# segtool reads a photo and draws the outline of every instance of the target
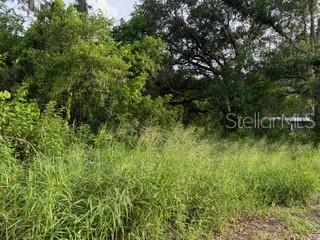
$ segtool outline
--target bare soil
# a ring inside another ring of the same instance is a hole
[[[305,213],[299,216],[299,221],[314,226],[306,233],[300,234],[293,221],[289,220],[291,216],[295,216],[289,211],[283,216],[279,217],[276,212],[267,216],[260,216],[250,215],[242,216],[230,222],[230,225],[224,233],[214,236],[212,240],[320,240],[320,196],[318,196],[312,204],[306,209]],[[288,219],[285,218],[288,213]]]

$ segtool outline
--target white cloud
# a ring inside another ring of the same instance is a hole
[[[92,5],[92,7],[94,11],[99,10],[101,10],[105,16],[110,17],[117,19],[121,17],[117,8],[112,5],[108,0],[89,0],[88,2],[91,7]]]
[[[93,11],[96,11],[100,9],[105,16],[113,18],[118,21],[121,18],[128,18],[133,9],[134,1],[136,0],[87,0],[89,5],[91,6]],[[64,0],[64,2],[68,4],[73,3],[76,1],[74,0]]]

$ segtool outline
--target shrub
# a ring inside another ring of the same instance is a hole
[[[37,104],[25,100],[26,92],[24,88],[19,88],[12,98],[10,92],[0,92],[0,136],[3,142],[6,142],[14,152],[16,158],[23,160],[30,159],[34,155],[41,152],[44,153],[58,154],[64,151],[72,140],[73,131],[64,120],[55,113],[54,107],[54,103],[48,104],[46,110],[41,114]]]
[[[34,153],[35,149],[33,142],[36,128],[36,124],[40,117],[40,111],[38,107],[35,103],[30,103],[25,101],[26,92],[24,88],[19,88],[15,94],[15,97],[11,97],[10,93],[6,91],[0,93],[0,136],[11,143],[11,145],[15,150],[15,152],[19,158],[23,159],[32,153]]]

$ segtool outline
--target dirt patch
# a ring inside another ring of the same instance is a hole
[[[320,240],[320,194],[316,194],[310,201],[307,207],[301,209],[297,212],[292,209],[280,208],[271,209],[269,213],[261,216],[257,216],[248,214],[231,221],[227,230],[222,234],[217,235],[213,237],[213,240]],[[299,223],[301,231],[301,226],[308,226],[308,228],[304,228],[304,234],[299,234]],[[298,222],[293,223],[291,219],[297,220]],[[279,209],[283,213],[279,215]]]
[[[262,239],[282,240],[285,238],[283,230],[285,228],[281,224],[279,220],[274,217],[266,217],[268,218],[253,216],[246,216],[238,219],[232,222],[231,225],[230,230],[226,233],[220,236],[216,236],[212,239],[217,240],[264,240]]]
[[[299,240],[320,240],[320,232],[316,234],[312,234],[308,236],[304,237],[296,238]]]
[[[230,226],[226,232],[220,235],[214,236],[213,240],[320,240],[320,198],[318,198],[316,202],[307,208],[303,214],[299,218],[308,223],[312,223],[312,226],[317,226],[308,232],[313,234],[295,234],[296,231],[292,228],[289,221],[285,218],[278,218],[276,214],[271,214],[267,216],[254,216],[249,215],[243,216],[230,222]],[[290,209],[287,210],[288,217],[293,214]]]
[[[320,240],[320,232],[312,234],[305,236],[287,236],[285,224],[281,223],[277,218],[273,217],[266,218],[251,216],[247,216],[234,221],[230,230],[226,233],[218,236],[214,236],[213,240]]]

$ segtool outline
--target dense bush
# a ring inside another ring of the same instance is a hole
[[[66,121],[61,118],[55,111],[55,105],[53,102],[47,105],[46,109],[41,113],[37,103],[31,103],[26,101],[26,90],[22,88],[17,90],[13,97],[8,91],[0,92],[0,136],[2,143],[12,150],[17,159],[24,160],[31,159],[33,155],[40,153],[46,153],[57,154],[64,151],[74,139],[74,133]]]
[[[24,89],[19,89],[16,94],[15,98],[12,98],[10,93],[8,91],[0,92],[0,137],[8,142],[10,142],[12,147],[14,147],[17,155],[22,158],[26,157],[28,155],[33,152],[34,153],[35,149],[33,144],[35,140],[35,133],[37,122],[40,117],[40,111],[38,107],[35,103],[29,103],[25,101],[25,93]]]

